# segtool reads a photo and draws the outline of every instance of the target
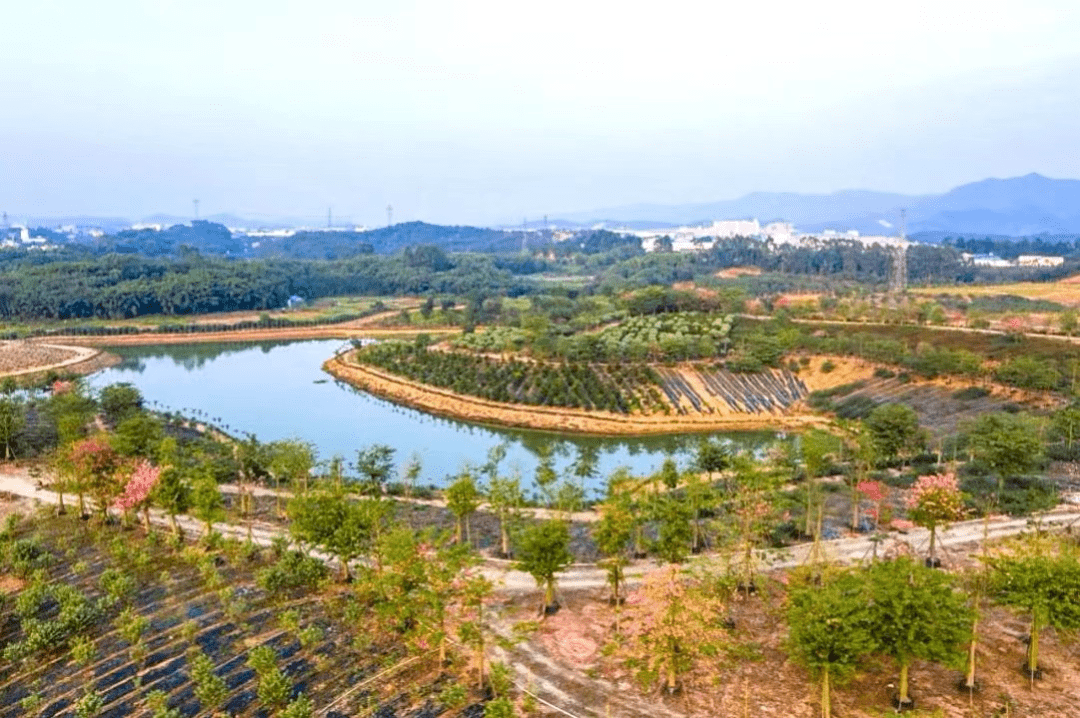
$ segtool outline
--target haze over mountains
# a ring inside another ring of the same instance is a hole
[[[711,202],[666,205],[643,203],[568,213],[550,213],[552,226],[653,228],[702,223],[717,219],[758,219],[763,223],[779,220],[793,223],[800,231],[842,230],[854,229],[864,234],[897,234],[900,209],[907,208],[907,233],[918,239],[931,239],[951,234],[1014,236],[1080,234],[1080,179],[1052,179],[1033,173],[1021,177],[984,180],[962,185],[940,195],[909,195],[858,189],[824,194],[807,194],[787,192],[754,192],[736,199]],[[247,228],[325,226],[325,219],[221,214],[205,215],[203,219],[233,227]],[[113,232],[131,224],[133,220],[117,217],[15,217],[10,218],[34,226],[54,226],[70,224],[99,227]],[[189,222],[189,217],[153,213],[136,221],[168,225]],[[349,217],[334,215],[334,227],[351,230],[353,223]],[[531,221],[528,226],[536,228],[542,223]],[[509,224],[504,226],[513,230],[521,225]]]
[[[865,234],[896,234],[901,207],[907,209],[908,234],[978,234],[1020,236],[1039,234],[1068,234],[1080,232],[1080,180],[1048,178],[1034,173],[1020,177],[1005,179],[988,179],[963,185],[939,195],[909,195],[861,190],[845,190],[829,194],[755,192],[734,200],[676,205],[638,204],[555,215],[571,223],[585,225],[604,224],[608,226],[654,227],[698,223],[714,219],[756,218],[764,222],[778,220],[791,222],[804,231],[855,229]]]

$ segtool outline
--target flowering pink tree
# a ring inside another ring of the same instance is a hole
[[[884,504],[888,497],[888,488],[883,482],[875,480],[866,480],[858,482],[856,489],[860,496],[871,503],[871,507],[867,512],[873,519],[875,523],[875,529],[879,529],[881,524],[885,508]]]
[[[132,511],[142,511],[144,525],[146,532],[150,532],[149,510],[151,493],[156,485],[161,474],[161,469],[151,464],[145,460],[141,460],[135,465],[121,495],[117,498],[115,506],[126,513]]]
[[[905,503],[911,519],[918,525],[930,529],[929,559],[933,560],[935,556],[936,527],[960,518],[964,512],[963,500],[956,475],[952,473],[920,476],[912,487]]]
[[[103,433],[75,442],[68,451],[68,461],[72,467],[81,506],[84,491],[94,497],[103,519],[107,517],[108,507],[120,492],[121,486],[120,470],[123,465],[122,459],[110,444]]]

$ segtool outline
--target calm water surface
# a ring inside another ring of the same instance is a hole
[[[423,464],[422,483],[444,485],[446,477],[460,471],[467,463],[482,464],[491,448],[505,442],[508,451],[502,469],[519,471],[527,484],[535,473],[538,451],[553,450],[559,470],[566,470],[583,451],[596,453],[598,473],[589,485],[598,491],[607,475],[619,466],[628,466],[636,475],[656,471],[667,455],[674,455],[681,465],[689,463],[699,435],[629,438],[576,437],[544,432],[499,428],[440,418],[385,401],[336,380],[321,370],[321,364],[344,344],[340,340],[172,345],[109,348],[123,359],[122,363],[91,376],[90,385],[96,389],[114,382],[128,382],[139,388],[152,409],[177,411],[209,420],[235,435],[254,433],[261,442],[294,437],[313,443],[324,461],[337,454],[352,462],[358,449],[377,442],[394,446],[399,465],[415,454]],[[776,439],[771,431],[717,435],[738,447],[757,450]]]

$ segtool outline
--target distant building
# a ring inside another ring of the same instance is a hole
[[[1001,268],[1005,268],[1015,266],[1008,261],[993,254],[975,254],[970,256],[970,260],[973,265],[982,267]]]
[[[1017,266],[1024,267],[1054,267],[1063,265],[1065,257],[1059,256],[1029,255],[1019,255],[1016,262]]]

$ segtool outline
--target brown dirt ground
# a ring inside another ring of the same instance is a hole
[[[525,664],[538,682],[565,686],[593,706],[614,705],[620,715],[656,716],[674,712],[697,716],[727,716],[813,718],[819,715],[819,687],[801,667],[789,660],[785,649],[784,596],[779,580],[757,595],[730,600],[727,611],[736,624],[730,639],[742,658],[723,657],[690,678],[680,696],[663,696],[653,689],[642,689],[616,660],[604,656],[603,645],[613,639],[614,610],[606,602],[606,589],[561,593],[561,611],[543,621],[529,639],[511,650],[509,657]],[[993,606],[982,615],[977,653],[977,678],[983,689],[973,695],[956,689],[963,671],[916,661],[911,670],[911,693],[920,711],[913,715],[977,718],[1007,715],[1014,718],[1075,718],[1080,715],[1080,645],[1046,630],[1039,641],[1044,678],[1031,685],[1021,671],[1027,623],[1024,617]],[[871,660],[851,682],[833,691],[834,715],[850,718],[880,718],[893,712],[889,705],[899,673],[887,660]],[[536,620],[536,596],[504,604],[504,624]]]
[[[1080,274],[1054,282],[1020,282],[1005,284],[978,286],[958,286],[954,285],[913,288],[908,290],[915,294],[926,295],[952,294],[962,296],[1013,295],[1033,299],[1042,299],[1070,306],[1080,306]]]
[[[119,358],[99,351],[93,352],[81,347],[65,346],[43,340],[18,340],[0,342],[0,375],[15,375],[35,377],[54,369],[64,373],[87,374],[118,362]],[[82,354],[87,357],[81,361],[71,362]]]
[[[743,267],[734,267],[726,268],[718,271],[713,275],[718,278],[727,279],[736,278],[740,276],[758,276],[763,272],[759,267],[751,266],[745,266]]]

